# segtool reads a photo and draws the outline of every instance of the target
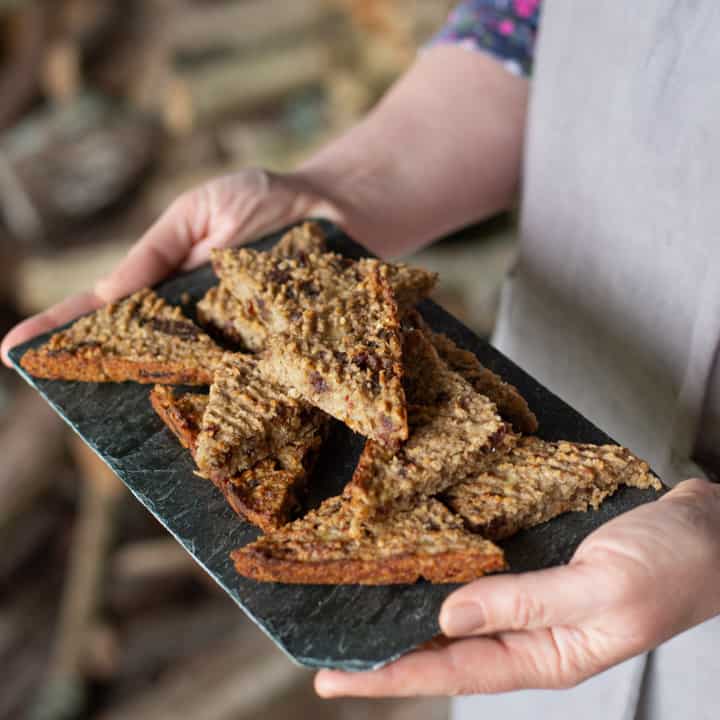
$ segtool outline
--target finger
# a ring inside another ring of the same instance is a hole
[[[456,641],[442,648],[413,652],[378,670],[363,672],[349,672],[322,670],[315,677],[315,688],[319,696],[327,698],[342,696],[379,697],[440,696],[503,692],[523,688],[563,687],[580,679],[579,672],[571,668],[570,673],[578,672],[577,678],[566,673],[549,630],[508,634],[497,637],[470,638]]]
[[[183,264],[194,243],[199,242],[205,237],[209,220],[207,204],[203,197],[203,189],[200,188],[177,199],[133,247],[123,261],[107,276],[96,283],[95,292],[109,302],[126,296],[143,287],[151,287],[174,271]]]
[[[673,488],[661,497],[660,501],[672,501],[680,499],[685,499],[689,497],[698,498],[716,499],[720,498],[720,484],[711,482],[707,480],[699,478],[689,478],[679,483]]]
[[[475,634],[495,633],[500,631],[533,629],[577,623],[602,607],[605,601],[602,589],[597,587],[596,571],[580,561],[571,565],[515,575],[501,575],[482,578],[460,589],[448,597],[441,610],[439,619],[441,628],[448,637],[459,637]]]
[[[6,365],[10,364],[8,352],[12,348],[36,336],[47,332],[83,314],[98,308],[103,304],[103,300],[92,292],[85,292],[72,296],[41,313],[27,319],[16,326],[6,335],[2,342],[0,349],[3,361]]]

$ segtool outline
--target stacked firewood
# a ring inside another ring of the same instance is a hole
[[[412,59],[418,47],[442,21],[453,0],[0,0],[0,335],[17,320],[83,288],[114,265],[129,245],[178,193],[205,179],[247,164],[287,168],[363,114]],[[84,446],[80,445],[41,399],[8,370],[0,369],[0,665],[0,717],[73,718],[195,718],[314,717],[445,718],[446,703],[321,702],[313,695],[310,673],[293,666],[245,617]]]

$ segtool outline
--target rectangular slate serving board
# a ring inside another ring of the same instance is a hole
[[[18,364],[24,352],[47,341],[49,334],[37,337],[11,351],[10,356],[17,370],[108,465],[148,509],[267,635],[294,661],[304,666],[362,670],[380,667],[440,633],[436,618],[442,602],[457,586],[425,584],[372,587],[353,585],[340,586],[294,585],[255,582],[237,575],[229,558],[230,551],[253,540],[259,532],[232,512],[217,489],[209,482],[194,475],[192,459],[152,410],[148,399],[149,387],[132,383],[106,384],[52,381],[30,378]],[[423,316],[434,329],[447,333],[459,345],[476,353],[483,363],[518,388],[538,417],[541,437],[548,440],[564,439],[601,444],[611,442],[609,437],[430,300],[419,305]],[[605,521],[640,504],[657,499],[656,491],[622,488],[595,512],[569,513],[501,543],[513,572],[539,569],[567,562],[582,539]],[[314,476],[308,507],[315,507],[323,498],[339,493],[351,477],[365,440],[338,423],[329,436]],[[155,290],[172,304],[181,304],[185,292],[190,299],[188,313],[216,280],[209,265],[166,281]],[[356,259],[369,253],[330,223],[321,221],[330,249]],[[280,238],[280,232],[251,244],[258,249],[268,249]]]

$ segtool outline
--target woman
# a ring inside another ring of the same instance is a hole
[[[529,66],[529,43],[538,9],[532,0],[465,3],[461,17],[481,20],[441,34],[364,121],[286,176],[251,169],[213,182],[179,198],[137,244],[118,268],[89,291],[21,324],[5,338],[3,350],[94,307],[206,260],[210,248],[239,243],[308,215],[329,217],[381,256],[410,251],[448,231],[514,205],[524,163],[520,256],[503,296],[495,343],[526,369],[627,446],[648,459],[674,489],[660,501],[631,512],[600,528],[582,544],[569,566],[521,575],[489,577],[456,591],[444,604],[439,622],[452,643],[409,655],[379,672],[352,674],[322,671],[316,681],[322,695],[498,694],[459,702],[458,716],[501,711],[504,718],[559,717],[578,711],[584,719],[708,717],[720,700],[715,678],[720,670],[720,488],[708,482],[692,459],[720,448],[720,368],[716,367],[720,331],[720,250],[713,204],[720,188],[720,85],[715,71],[720,64],[720,8],[714,0],[639,0],[633,3],[572,3],[550,0],[544,5],[528,124],[528,80],[512,72]]]

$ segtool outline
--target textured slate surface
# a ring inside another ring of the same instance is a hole
[[[257,537],[257,530],[234,515],[212,484],[193,475],[193,463],[152,410],[148,398],[149,387],[133,384],[93,384],[38,380],[24,375],[17,363],[25,350],[46,341],[43,335],[11,351],[11,358],[23,376],[120,477],[139,500],[270,637],[296,662],[311,667],[332,667],[353,670],[379,667],[439,633],[436,617],[442,601],[456,586],[422,584],[383,587],[288,585],[256,582],[237,576],[228,557],[231,550]],[[542,438],[608,443],[607,436],[431,301],[421,304],[422,313],[433,327],[450,335],[458,344],[475,352],[482,362],[519,388],[539,417]],[[513,571],[536,569],[567,562],[582,539],[603,522],[641,503],[656,499],[656,492],[625,488],[607,501],[598,512],[568,514],[537,528],[521,533],[503,544]],[[337,493],[351,477],[363,440],[338,424],[331,434],[316,472],[315,486],[307,504],[316,505],[325,497]],[[209,266],[164,282],[157,291],[171,303],[178,304],[186,291],[194,304],[216,280]],[[330,248],[355,258],[367,253],[327,223]],[[279,233],[253,244],[266,250],[279,238]]]

